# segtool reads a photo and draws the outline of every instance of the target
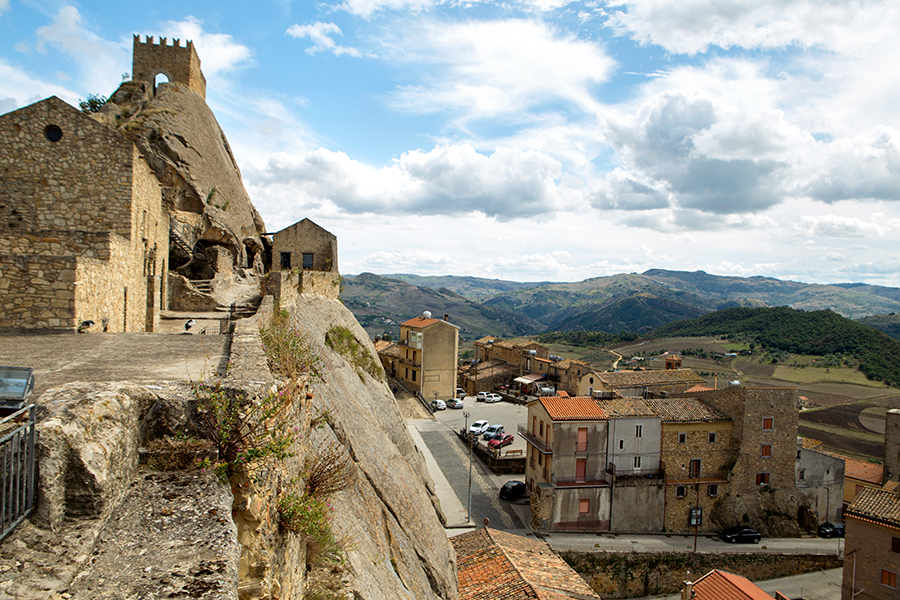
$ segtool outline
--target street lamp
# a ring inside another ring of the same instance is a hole
[[[465,435],[470,449],[469,456],[469,468],[468,491],[467,516],[467,523],[471,523],[471,502],[472,496],[471,492],[472,484],[472,466],[473,462],[472,437],[469,433],[467,422],[470,415],[469,411],[464,411],[465,425],[464,435]]]
[[[699,463],[696,472],[695,486],[696,492],[696,500],[695,507],[689,511],[689,525],[694,525],[694,536],[693,551],[695,554],[697,550],[698,530],[702,520],[702,513],[699,506],[700,490],[700,467]],[[685,470],[685,466],[681,465],[682,470]],[[691,473],[689,468],[688,473],[689,478]],[[692,461],[688,464],[692,464]]]

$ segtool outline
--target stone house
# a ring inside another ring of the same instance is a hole
[[[840,522],[842,515],[842,502],[844,491],[845,461],[822,451],[823,443],[809,438],[797,437],[796,482],[797,489],[809,499],[811,509],[817,518],[817,522],[809,525],[817,525],[825,521]]]
[[[273,241],[271,270],[276,272],[297,269],[338,273],[338,264],[337,237],[305,217],[304,219],[284,229],[272,234]]]
[[[545,396],[529,403],[527,423],[518,427],[518,434],[527,441],[526,472],[526,486],[532,491],[538,520],[552,530],[585,531],[609,531],[611,515],[610,508],[611,489],[607,466],[608,415],[594,399],[585,397]]]
[[[547,347],[531,342],[515,342],[502,340],[489,335],[474,342],[474,356],[476,364],[493,361],[502,361],[512,367],[506,370],[511,376],[501,384],[518,384],[518,392],[525,394],[537,394],[534,386],[542,386],[564,391],[571,395],[576,395],[581,377],[590,370],[590,365],[584,362],[550,355]],[[476,386],[480,392],[482,386]]]
[[[400,353],[400,347],[391,341],[381,340],[379,339],[374,342],[375,349],[380,359],[386,374],[391,377],[397,377]]]
[[[866,488],[878,489],[882,486],[884,467],[880,464],[836,454],[830,454],[836,458],[844,461],[844,477],[842,505],[845,510],[854,502],[856,498]]]
[[[657,397],[669,394],[682,393],[694,386],[700,385],[705,386],[707,381],[689,369],[657,369],[651,370],[602,372],[590,371],[583,374],[577,390],[577,395],[598,396],[615,392],[626,397]]]
[[[646,399],[646,404],[660,416],[662,423],[660,455],[665,474],[665,504],[662,530],[687,533],[693,531],[691,516],[692,509],[700,508],[699,531],[704,532],[712,531],[716,528],[711,519],[701,517],[710,514],[717,499],[728,490],[728,467],[735,459],[734,449],[731,443],[732,420],[724,414],[695,398]]]
[[[426,311],[423,316],[414,318],[400,324],[400,338],[396,343],[400,348],[399,364],[397,376],[412,390],[426,400],[437,398],[451,398],[456,396],[456,374],[458,357],[459,327],[448,322],[446,315],[444,320],[431,318],[431,314]]]
[[[0,329],[8,331],[43,330],[73,331],[91,321],[95,331],[155,331],[158,327],[160,310],[165,308],[169,225],[159,182],[134,143],[54,96],[0,117],[0,197],[4,198],[0,209]]]
[[[900,598],[898,579],[900,572],[900,496],[898,482],[890,481],[880,489],[864,488],[845,513],[846,533],[844,544],[844,561],[841,600],[875,600]]]

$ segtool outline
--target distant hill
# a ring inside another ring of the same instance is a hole
[[[874,315],[870,317],[865,317],[857,320],[857,322],[867,325],[879,330],[896,339],[900,340],[900,316],[896,313],[891,313],[887,315]]]
[[[394,296],[380,291],[367,274],[345,279],[345,301],[358,317],[400,315],[409,319],[428,307],[434,312],[449,312],[453,318],[466,319],[466,328],[474,337],[490,325],[498,328],[485,333],[493,335],[524,335],[552,331],[584,330],[617,333],[624,331],[645,331],[677,320],[692,319],[723,308],[788,306],[809,311],[827,309],[846,317],[855,319],[900,312],[900,289],[858,284],[821,285],[787,281],[764,277],[721,277],[700,271],[689,272],[652,269],[640,274],[619,274],[570,283],[521,283],[472,277],[425,277],[403,274],[384,279],[406,284],[417,292],[408,290],[401,295],[400,288],[392,288]],[[428,298],[441,298],[436,304],[446,303],[446,309],[427,305]],[[364,289],[371,281],[373,289]],[[369,303],[364,306],[348,302]],[[362,287],[352,288],[353,282]]]
[[[399,335],[399,323],[420,315],[426,310],[431,311],[435,318],[442,318],[445,313],[449,315],[449,321],[458,326],[464,339],[475,339],[488,335],[511,337],[527,334],[540,330],[540,324],[520,315],[480,305],[446,288],[434,289],[423,286],[414,286],[402,281],[368,273],[364,273],[350,278],[345,278],[341,300],[371,335],[379,335],[386,332],[395,337]]]
[[[645,337],[658,338],[674,337],[737,336],[751,339],[768,349],[775,349],[796,354],[807,354],[823,356],[831,354],[851,355],[860,361],[859,368],[868,378],[900,386],[900,341],[870,327],[845,318],[830,310],[804,311],[783,307],[770,308],[731,308],[719,311],[691,320],[673,322],[654,330]]]

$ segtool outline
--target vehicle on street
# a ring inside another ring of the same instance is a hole
[[[457,387],[456,390],[456,396],[459,398],[464,398],[466,395],[465,389]]]
[[[486,420],[478,420],[471,425],[469,429],[469,434],[476,436],[483,434],[488,427],[490,423]]]
[[[498,394],[494,393],[490,393],[485,396],[484,401],[487,403],[491,403],[500,402],[504,399]]]
[[[486,398],[489,394],[489,392],[483,392],[478,392],[476,396],[476,401],[480,402],[485,401]]]
[[[447,404],[443,400],[439,399],[431,400],[430,406],[431,404],[432,411],[444,410],[447,408]]]
[[[464,404],[462,400],[455,398],[451,398],[453,399],[449,399],[445,402],[447,407],[447,408],[454,409],[460,409],[464,408]]]
[[[503,425],[495,424],[494,425],[490,425],[484,430],[483,435],[483,440],[491,440],[495,438],[500,436],[505,433]]]
[[[499,449],[505,446],[512,444],[514,440],[514,436],[511,434],[502,434],[499,436],[495,437],[488,442],[488,446],[492,448]]]
[[[724,530],[721,534],[721,539],[726,542],[731,543],[757,543],[761,540],[762,536],[759,532],[751,528],[738,526],[740,527],[734,527]]]
[[[819,537],[825,538],[844,537],[845,533],[845,529],[843,525],[826,522],[819,525],[817,532]]]
[[[526,495],[527,489],[524,482],[515,480],[512,480],[505,483],[500,489],[499,496],[501,499],[513,501]]]

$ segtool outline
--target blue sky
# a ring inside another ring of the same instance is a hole
[[[132,34],[193,40],[207,79],[207,99],[235,151],[247,189],[272,232],[307,216],[339,236],[340,271],[468,275],[528,281],[570,281],[655,267],[742,276],[760,275],[818,283],[855,282],[900,286],[900,135],[898,119],[900,3],[896,0],[658,0],[564,1],[355,0],[133,3],[0,0],[0,114],[54,94],[73,104],[93,93],[109,96],[130,71]]]

